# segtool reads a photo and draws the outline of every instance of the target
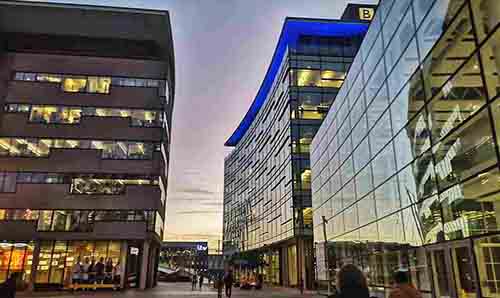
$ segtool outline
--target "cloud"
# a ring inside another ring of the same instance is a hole
[[[213,201],[202,201],[201,204],[205,206],[220,207],[224,206],[223,205],[223,202],[220,200],[215,201],[215,200]]]
[[[194,233],[184,234],[167,232],[165,235],[165,238],[170,239],[220,239],[223,235],[220,233],[207,234],[201,233]]]
[[[180,194],[199,195],[213,195],[218,193],[211,190],[195,187],[184,187],[186,188],[182,188],[179,190],[175,191],[175,193]]]
[[[205,214],[218,214],[222,213],[222,210],[187,210],[183,211],[179,211],[175,213],[177,214],[184,215],[188,215]]]

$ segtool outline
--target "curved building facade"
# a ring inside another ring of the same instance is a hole
[[[115,282],[121,286],[147,288],[155,285],[157,262],[163,236],[168,171],[171,119],[175,87],[173,46],[168,12],[79,5],[53,4],[0,0],[0,215],[0,283],[13,273],[18,273],[19,286],[34,288],[69,288],[72,284],[72,268],[78,262],[98,262],[101,258],[112,261],[117,272]]]
[[[413,282],[425,297],[496,297],[500,293],[499,264],[496,260],[500,252],[500,196],[499,147],[500,117],[499,80],[500,2],[487,0],[397,0],[382,0],[366,36],[334,103],[313,141],[311,153],[314,233],[317,249],[318,279],[324,281],[344,264],[352,263],[361,267],[366,274],[373,295],[385,297],[392,286],[392,274],[397,270],[408,270]]]
[[[256,269],[264,275],[265,282],[287,286],[298,286],[302,280],[306,286],[311,286],[314,278],[312,230],[311,177],[309,150],[312,139],[335,98],[368,27],[367,23],[332,20],[317,20],[288,18],[285,22],[279,41],[268,71],[253,103],[240,125],[225,144],[236,148],[225,158],[224,217],[224,254],[229,255],[245,252],[253,252],[260,255],[266,265]]]

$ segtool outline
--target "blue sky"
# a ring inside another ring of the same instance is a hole
[[[169,10],[171,15],[176,61],[176,95],[173,119],[170,173],[167,206],[166,238],[170,240],[211,240],[213,246],[220,237],[222,229],[223,169],[224,156],[231,150],[223,146],[246,112],[259,88],[273,53],[285,17],[339,18],[348,2],[374,4],[376,0],[153,0],[93,0],[89,1],[50,1],[58,2]]]

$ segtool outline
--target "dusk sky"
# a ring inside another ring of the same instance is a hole
[[[375,0],[172,0],[94,0],[90,1],[51,1],[56,2],[119,6],[166,10],[170,12],[174,38],[176,77],[176,93],[173,120],[170,172],[167,207],[166,240],[210,240],[213,250],[222,232],[223,170],[224,158],[230,150],[223,146],[246,112],[259,88],[271,58],[286,16],[325,18],[339,18],[348,2],[374,4]]]

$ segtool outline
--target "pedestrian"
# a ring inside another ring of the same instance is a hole
[[[102,256],[97,263],[95,265],[95,277],[96,283],[101,284],[105,281],[104,280],[105,274],[104,276],[105,268],[104,259]]]
[[[369,292],[366,279],[362,271],[358,269],[355,265],[349,264],[343,266],[340,270],[337,275],[337,293],[333,296],[336,298],[369,298]]]
[[[394,273],[393,279],[394,277],[394,286],[389,295],[389,298],[421,298],[422,296],[420,292],[410,283],[408,272],[403,270],[399,270]]]
[[[113,270],[112,274],[113,278],[113,284],[121,286],[121,268],[120,261],[118,261],[114,267]]]
[[[82,268],[81,261],[80,257],[77,257],[77,259],[75,263],[72,268],[72,284],[75,285],[79,284],[81,282],[82,276]]]
[[[96,275],[96,271],[95,265],[96,267],[95,257],[92,257],[90,265],[88,269],[88,281],[90,284],[94,284],[95,282]]]
[[[225,274],[224,279],[225,289],[225,293],[227,298],[230,298],[232,294],[232,288],[234,281],[233,273],[232,272],[230,268]]]
[[[203,280],[204,282],[204,277],[201,273],[199,279],[199,285],[200,291],[202,290]]]
[[[89,283],[90,261],[88,257],[85,257],[84,262],[84,263],[82,266],[82,275],[81,273],[82,279],[82,283],[87,284]]]
[[[192,291],[194,291],[196,287],[197,282],[197,278],[196,274],[193,274],[192,277]]]
[[[220,272],[216,277],[215,281],[218,294],[218,298],[222,298],[223,279],[223,276]]]
[[[1,287],[0,293],[2,298],[15,298],[16,294],[16,280],[17,274],[13,272]]]
[[[113,263],[112,258],[108,258],[108,259],[105,266],[105,283],[110,284],[114,283],[113,282]]]

